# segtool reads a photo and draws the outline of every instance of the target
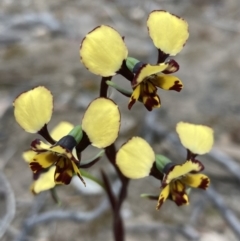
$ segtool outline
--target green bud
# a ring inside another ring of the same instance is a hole
[[[83,136],[82,127],[79,125],[76,126],[72,129],[68,135],[72,136],[75,140],[77,143],[78,144],[81,140]]]
[[[126,62],[126,64],[128,68],[132,73],[133,71],[133,70],[136,64],[140,62],[140,61],[136,59],[131,57],[127,57]]]
[[[155,155],[156,161],[156,166],[159,171],[163,173],[163,171],[166,165],[172,162],[171,161],[171,160],[166,157],[162,155],[157,154]]]

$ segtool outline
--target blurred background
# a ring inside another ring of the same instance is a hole
[[[240,0],[150,0],[146,1],[130,0],[93,0],[89,1],[79,0],[0,0],[0,181],[0,239],[6,241],[21,241],[112,240],[112,218],[103,191],[95,186],[83,189],[76,179],[71,185],[57,188],[62,205],[55,204],[48,192],[34,197],[29,190],[32,180],[31,171],[21,157],[23,151],[27,150],[31,142],[36,136],[25,133],[16,123],[13,116],[12,102],[22,92],[38,85],[43,85],[50,89],[54,96],[54,111],[49,130],[62,120],[69,121],[75,125],[80,123],[83,114],[90,101],[98,96],[100,78],[88,72],[79,61],[79,45],[86,34],[100,24],[107,24],[115,28],[123,36],[128,47],[130,56],[152,63],[156,61],[157,52],[149,38],[146,26],[147,17],[152,10],[163,9],[182,17],[189,22],[190,37],[182,52],[175,58],[181,66],[177,74],[184,83],[184,88],[180,93],[158,90],[163,107],[150,113],[140,103],[135,104],[130,112],[127,108],[128,99],[113,90],[109,90],[109,95],[119,105],[122,112],[122,127],[117,143],[118,148],[131,136],[138,135],[146,138],[152,145],[155,151],[169,156],[173,161],[180,162],[184,161],[184,149],[179,146],[179,141],[175,137],[175,127],[177,122],[184,121],[211,126],[215,132],[215,140],[214,151],[207,155],[199,158],[205,166],[205,171],[212,180],[212,188],[207,192],[193,189],[189,206],[178,208],[172,201],[167,201],[159,212],[155,210],[156,202],[140,198],[140,193],[149,193],[158,194],[160,183],[151,177],[131,182],[129,189],[129,196],[123,207],[123,215],[126,226],[126,241],[143,240],[180,241],[188,240],[211,241],[240,241],[239,207],[240,195],[239,185],[240,181],[240,93]],[[115,173],[104,157],[99,163],[89,170],[90,174],[100,177],[99,168],[104,169],[111,177],[117,190],[118,186]],[[125,88],[130,88],[129,83],[118,75],[113,80]],[[98,152],[93,148],[88,148],[83,154],[83,158],[87,159]],[[79,215],[74,220],[73,214]]]

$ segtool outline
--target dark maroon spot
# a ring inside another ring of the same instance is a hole
[[[128,109],[130,110],[135,103],[136,101],[136,99],[131,98],[131,100],[128,105]]]
[[[177,193],[179,192],[174,192],[174,200],[172,197],[172,200],[178,205],[176,206],[181,206],[187,203],[187,199],[186,201],[184,198],[185,191],[184,193],[181,192]]]
[[[175,84],[168,90],[176,90],[174,91],[180,92],[182,89],[182,85],[179,80],[177,80],[173,83]]]
[[[208,179],[210,178],[202,178],[201,180],[201,184],[197,187],[205,190],[206,190],[209,185],[210,180]]]
[[[163,203],[164,198],[161,198],[158,202],[157,206],[157,210],[159,210]]]
[[[198,173],[204,170],[204,166],[200,161],[196,160],[191,160],[192,163],[195,163],[199,165],[200,166],[200,170],[198,171],[192,171],[189,173],[195,174],[193,173]]]
[[[31,170],[35,173],[42,171],[44,168],[37,162],[30,162],[29,167],[30,165]]]
[[[144,104],[148,111],[152,111],[153,107],[156,106],[156,100],[150,97],[148,97],[146,102]]]
[[[37,149],[38,147],[37,146],[41,143],[40,139],[34,139],[36,140],[32,141],[31,146],[32,148]]]
[[[56,172],[57,173],[55,174],[59,174],[56,178],[56,175],[55,176],[55,181],[58,182],[65,183],[63,184],[67,185],[71,182],[72,176],[71,176],[65,171],[60,173]]]
[[[180,67],[179,68],[179,64],[174,60],[172,59],[167,62],[169,64],[168,66],[162,73],[166,74],[170,74],[178,71]]]

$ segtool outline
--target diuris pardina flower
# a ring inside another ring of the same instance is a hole
[[[30,188],[33,193],[36,194],[40,193],[40,192],[48,190],[54,187],[55,187],[56,183],[54,179],[56,168],[55,164],[49,168],[43,169],[38,173],[33,175],[34,180]],[[51,132],[51,136],[52,136],[54,140],[58,140],[65,136],[72,130],[74,126],[70,123],[66,122],[60,122]],[[23,154],[23,159],[28,163],[32,162],[35,158],[37,156],[37,152],[36,152],[32,150],[28,150],[30,151],[25,151]]]
[[[130,109],[137,100],[142,101],[148,110],[152,110],[153,108],[160,107],[160,99],[157,93],[157,87],[167,90],[181,91],[183,84],[179,78],[168,74],[176,72],[179,68],[178,63],[172,59],[165,61],[169,56],[174,56],[181,51],[189,36],[188,29],[188,25],[186,21],[174,15],[164,11],[154,11],[150,13],[147,21],[147,25],[151,39],[158,50],[158,60],[156,65],[152,65],[138,61],[133,61],[135,58],[127,57],[128,51],[121,35],[115,30],[108,26],[102,25],[89,32],[83,40],[80,49],[80,56],[82,62],[88,70],[95,74],[105,77],[111,77],[118,73],[126,77],[131,81],[131,85],[133,89],[128,107]],[[130,74],[125,71],[130,71]]]
[[[154,166],[157,168],[159,178],[161,181],[161,191],[158,200],[157,209],[159,209],[166,200],[168,198],[174,201],[178,205],[184,205],[189,203],[187,188],[197,188],[206,189],[210,182],[209,178],[204,174],[200,173],[204,168],[203,164],[195,158],[199,154],[204,154],[210,151],[213,144],[213,133],[212,129],[206,126],[189,124],[180,122],[177,126],[177,133],[179,134],[180,140],[183,146],[188,149],[188,159],[182,164],[175,164],[166,158],[159,158],[160,155],[155,155],[154,152],[148,143],[143,139],[139,137],[134,137],[122,146],[117,153],[116,158],[116,163],[122,173],[127,177],[133,179],[141,178],[152,175]],[[154,175],[156,178],[156,170]]]
[[[104,148],[112,144],[117,138],[120,126],[120,113],[117,105],[112,100],[105,98],[97,98],[90,103],[82,119],[82,126],[75,126],[67,135],[60,138],[52,144],[47,144],[38,139],[34,140],[31,145],[32,150],[37,153],[30,162],[30,166],[35,174],[41,173],[53,165],[56,166],[54,177],[56,183],[69,184],[73,175],[76,173],[83,182],[79,169],[80,160],[79,162],[76,152],[76,146],[81,144],[81,139],[84,134],[87,136],[89,143],[98,148]],[[39,86],[18,96],[14,102],[14,113],[17,123],[26,131],[32,133],[41,133],[41,131],[47,124],[50,121],[53,109],[53,98],[51,92],[43,86]],[[53,140],[52,136],[50,139]]]

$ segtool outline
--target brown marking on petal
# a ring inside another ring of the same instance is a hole
[[[152,111],[153,107],[157,105],[158,104],[156,100],[153,98],[150,97],[150,96],[146,99],[148,100],[144,102],[144,106],[146,107],[148,111]]]
[[[173,201],[179,206],[183,205],[187,203],[187,200],[184,199],[184,195],[186,195],[185,189],[185,185],[181,182],[178,182],[182,184],[180,185],[183,185],[183,190],[181,191],[178,186],[177,182],[173,182],[171,185],[170,192],[170,196]]]
[[[201,180],[201,184],[197,187],[205,190],[208,188],[208,187],[210,183],[210,179],[206,177],[207,178],[202,178]]]
[[[136,101],[136,99],[132,98],[131,98],[129,103],[128,106],[129,111],[135,103]]]
[[[184,195],[181,193],[174,192],[174,196],[172,196],[172,200],[178,205],[176,206],[181,206],[187,203],[187,200],[184,199]]]
[[[178,92],[180,92],[181,91],[183,86],[180,82],[181,81],[177,80],[173,83],[175,84],[168,90],[174,90]]]
[[[161,72],[165,74],[170,74],[178,71],[180,67],[179,68],[179,64],[174,60],[172,59],[167,62],[168,63],[168,67],[163,71]]]
[[[147,82],[143,82],[142,84],[143,88],[142,87],[143,91],[143,95],[145,95],[152,96],[152,97],[156,96],[157,91],[157,87],[151,82],[151,77]],[[155,78],[156,75],[151,75],[152,78]],[[153,90],[151,88],[152,86]]]
[[[63,183],[67,185],[71,182],[72,177],[73,176],[69,174],[69,172],[73,173],[73,169],[71,161],[69,159],[62,157],[57,161],[56,166],[55,177],[55,181],[58,182]]]
[[[196,163],[200,166],[200,170],[198,171],[193,171],[189,173],[195,174],[193,173],[198,173],[204,170],[204,165],[199,161],[195,159],[196,160],[190,160],[194,163]]]
[[[162,198],[158,201],[157,205],[156,210],[159,210],[164,202],[164,198]]]
[[[39,146],[41,141],[39,140],[41,139],[34,139],[36,140],[32,141],[31,146],[33,150],[38,150],[38,146]]]
[[[55,173],[60,175],[55,175],[55,180],[56,182],[65,183],[63,184],[67,185],[71,182],[72,176],[71,176],[66,172],[68,171],[65,171],[60,173],[58,172]]]
[[[31,162],[30,161],[29,165],[31,169],[34,173],[37,173],[45,169],[37,162],[33,162],[35,161]]]

